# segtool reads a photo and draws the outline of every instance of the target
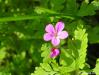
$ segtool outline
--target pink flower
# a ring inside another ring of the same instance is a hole
[[[54,46],[58,46],[60,42],[60,39],[64,39],[68,37],[68,32],[64,31],[62,31],[64,28],[64,23],[62,22],[57,22],[55,27],[54,28],[52,24],[48,24],[45,29],[46,33],[44,35],[44,40],[47,41],[51,41],[52,45]]]
[[[54,48],[51,49],[50,57],[53,58],[54,58],[59,55],[60,51],[58,50],[60,49]]]

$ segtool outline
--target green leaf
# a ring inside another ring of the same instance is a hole
[[[69,16],[64,14],[64,13],[57,12],[51,9],[46,8],[42,7],[35,7],[35,10],[34,10],[36,13],[41,15],[42,14],[45,18],[45,16],[50,17],[55,16],[53,17],[58,18],[62,17],[70,19],[74,19],[74,17]]]
[[[62,73],[68,73],[74,71],[76,66],[75,65],[75,60],[73,63],[67,66],[65,66],[59,67],[59,71]]]
[[[71,40],[69,37],[68,42],[68,43],[66,47],[66,48],[63,49],[62,47],[61,51],[60,60],[60,65],[61,63],[62,67],[60,67],[60,70],[64,73],[71,72],[72,73],[74,71],[78,70],[80,67],[82,69],[84,67],[86,55],[87,42],[88,42],[86,30],[85,28],[84,30],[83,23],[81,20],[71,23],[68,27],[67,25],[67,28],[70,32],[70,36],[72,36]]]
[[[61,75],[69,75],[69,71],[70,72],[75,70],[75,62],[74,58],[72,54],[72,51],[71,50],[62,48],[61,50],[60,59],[60,65],[63,65],[59,67],[59,72],[60,70]],[[66,48],[67,48],[67,47],[66,46]]]
[[[55,75],[53,74],[57,75],[61,75],[57,73],[59,72],[57,72],[52,69],[53,65],[52,67],[47,63],[42,63],[41,62],[40,67],[36,67],[35,71],[33,71],[35,72],[30,75]]]
[[[49,74],[40,67],[39,67],[35,69],[37,70],[33,72],[35,73],[33,74],[31,75],[47,75]]]
[[[99,60],[96,65],[96,66],[93,71],[97,74],[95,75],[98,75],[99,73]]]
[[[88,75],[88,73],[84,72],[82,72],[81,75]]]
[[[41,67],[47,71],[51,71],[52,69],[48,63],[44,63],[42,64],[41,62],[40,66],[41,64]]]
[[[95,7],[92,1],[89,5],[88,2],[84,1],[83,1],[80,7],[80,9],[77,14],[77,16],[83,16],[94,15],[95,13]]]
[[[72,52],[68,53],[70,54],[70,58],[71,57],[74,59],[77,70],[78,68],[82,68],[83,67],[85,62],[86,52],[87,48],[86,50],[87,46],[88,39],[87,36],[86,29],[84,29],[83,24],[83,23],[80,19],[79,21],[75,21],[69,24],[69,26],[67,26],[67,28],[70,34],[71,37],[72,35],[72,38],[68,40],[68,47],[66,48],[69,48],[65,50],[68,51],[68,50]]]
[[[69,35],[74,36],[74,32],[77,27],[77,21],[72,21],[74,22],[70,23],[67,25],[65,27],[69,34]]]
[[[76,30],[75,29],[75,34],[74,39],[79,41],[81,43],[75,44],[80,46],[78,48],[77,46],[77,51],[79,55],[76,61],[76,65],[80,68],[83,68],[84,67],[86,55],[87,47],[88,40],[86,31],[83,27],[83,22],[82,24],[80,20],[79,23],[77,24],[79,24]]]
[[[42,54],[41,52],[41,57],[43,57],[43,62],[50,62],[51,58],[50,59],[50,54],[51,46],[48,44],[43,44],[41,48]]]
[[[58,63],[54,60],[52,60],[51,63],[52,69],[57,72],[59,71],[59,67]]]
[[[68,67],[73,63],[74,59],[71,55],[72,55],[70,50],[66,49],[61,49],[60,62],[60,64],[64,66],[68,66]]]

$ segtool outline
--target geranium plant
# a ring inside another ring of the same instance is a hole
[[[94,74],[98,75],[99,73],[99,59],[98,61],[99,55],[99,4],[99,0],[0,0],[0,75],[88,75],[88,74],[92,75]]]

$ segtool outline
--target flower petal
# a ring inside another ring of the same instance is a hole
[[[58,36],[60,39],[64,39],[68,37],[68,32],[64,31],[63,31],[59,33]]]
[[[60,52],[59,49],[55,49],[55,50],[51,52],[50,57],[53,58],[59,55]]]
[[[52,35],[49,33],[45,33],[43,37],[45,41],[50,41],[52,39]]]
[[[63,30],[64,28],[64,23],[62,22],[57,22],[57,23],[55,27],[56,31],[59,32]]]
[[[60,39],[56,37],[53,37],[51,41],[54,46],[58,46],[60,42]]]
[[[55,30],[52,24],[48,24],[45,29],[46,32],[50,33],[54,33],[55,31]]]

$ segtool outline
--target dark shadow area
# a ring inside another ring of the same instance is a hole
[[[99,57],[99,43],[94,43],[96,44],[88,44],[87,53],[87,61],[86,62],[90,65],[90,69],[94,69],[96,65],[96,62]],[[96,74],[92,72],[87,75],[96,75]]]

